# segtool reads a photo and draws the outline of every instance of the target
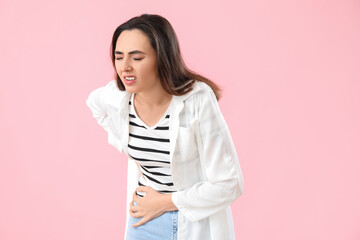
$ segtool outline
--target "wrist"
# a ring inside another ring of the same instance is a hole
[[[163,205],[165,209],[165,211],[173,211],[178,210],[178,209],[173,202],[171,196],[172,196],[171,192],[170,194],[163,194],[164,205]]]

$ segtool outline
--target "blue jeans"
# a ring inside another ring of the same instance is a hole
[[[140,221],[142,218],[135,218],[130,215],[129,216],[127,234],[127,240],[177,240],[178,216],[178,210],[174,211],[169,211],[164,213],[156,218],[152,219],[144,224],[137,227],[132,227],[132,225]],[[136,203],[133,204],[136,205]]]

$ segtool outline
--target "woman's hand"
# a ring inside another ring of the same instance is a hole
[[[171,199],[171,194],[163,194],[158,192],[152,188],[148,186],[141,186],[136,189],[136,191],[147,193],[144,197],[140,197],[136,195],[136,192],[133,193],[133,200],[130,204],[130,215],[135,218],[143,217],[140,221],[133,225],[133,227],[137,227],[147,222],[152,219],[157,217],[163,214],[164,212],[169,211],[177,210],[176,206],[173,203]],[[138,204],[134,206],[134,200]]]

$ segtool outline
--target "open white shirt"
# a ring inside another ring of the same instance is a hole
[[[172,201],[179,210],[178,215],[178,240],[229,240],[236,239],[230,205],[243,193],[243,177],[234,145],[227,125],[220,110],[215,94],[208,85],[200,81],[196,81],[191,92],[181,96],[173,96],[170,123],[170,148],[171,170],[174,186],[177,192],[172,193]],[[125,91],[121,91],[117,88],[116,81],[112,80],[105,85],[92,91],[87,98],[86,102],[98,124],[108,132],[108,142],[122,152],[127,153],[129,130],[129,101],[131,94]],[[127,191],[127,211],[126,229],[128,224],[129,206],[133,193],[137,186],[137,182],[140,172],[135,162],[131,158],[128,162]]]

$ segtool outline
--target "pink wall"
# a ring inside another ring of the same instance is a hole
[[[105,84],[113,78],[109,57],[109,47],[113,31],[118,25],[131,17],[147,12],[163,15],[172,23],[178,35],[185,60],[190,68],[213,79],[224,88],[224,96],[220,104],[233,136],[244,175],[244,193],[232,206],[236,228],[237,239],[247,240],[360,239],[360,3],[354,0],[334,1],[288,1],[284,0],[222,1],[95,1],[18,1],[2,0],[0,4],[0,133],[0,240],[76,240],[121,239],[124,232],[126,163],[123,155],[107,143],[106,134],[96,123],[85,103],[90,91]]]

